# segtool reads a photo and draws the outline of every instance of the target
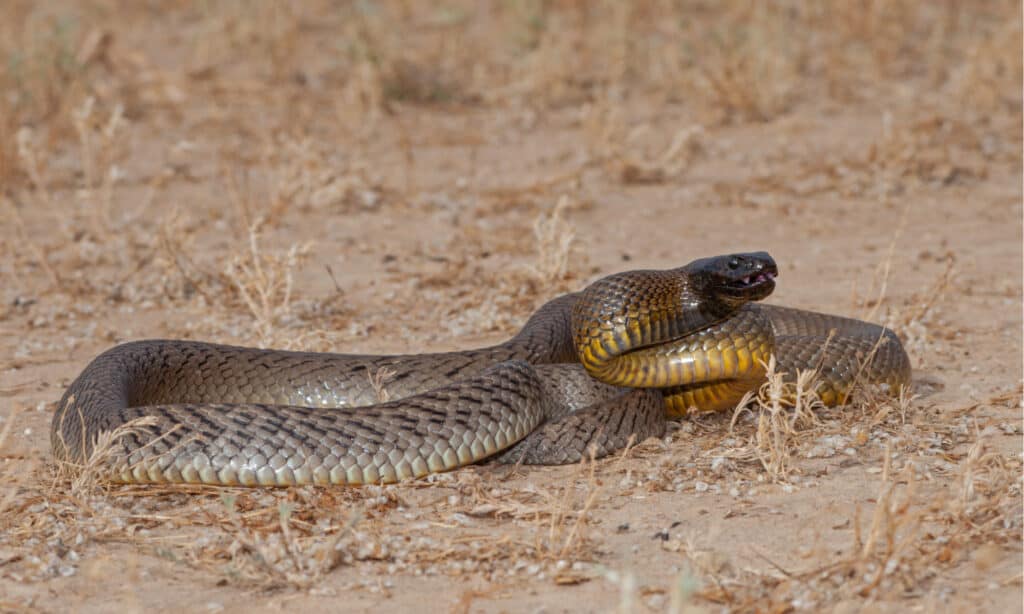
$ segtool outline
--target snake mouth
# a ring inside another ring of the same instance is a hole
[[[730,280],[725,285],[725,293],[736,299],[743,301],[757,301],[770,295],[774,291],[777,272],[773,267]]]
[[[708,299],[715,298],[730,308],[734,308],[747,302],[760,300],[771,294],[774,289],[778,268],[771,256],[765,252],[753,252],[711,257],[694,261],[684,267],[691,279],[698,283]]]
[[[774,281],[777,275],[777,271],[763,271],[752,275],[748,275],[732,282],[729,285],[735,289],[752,291],[769,284],[773,287],[775,282]]]
[[[724,270],[720,272],[721,292],[731,299],[743,302],[760,300],[771,294],[775,287],[775,279],[778,274],[777,266],[772,258],[763,252],[750,254],[738,254],[724,258]]]

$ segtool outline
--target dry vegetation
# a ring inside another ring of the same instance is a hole
[[[9,0],[0,7],[0,475],[0,610],[59,611],[73,598],[89,609],[340,607],[330,597],[349,594],[351,609],[422,607],[426,598],[449,610],[791,611],[1019,609],[1021,589],[1021,13],[1015,2],[604,2],[544,1],[454,2],[39,2]],[[416,351],[474,346],[506,337],[544,300],[616,269],[671,266],[709,253],[764,248],[783,265],[778,301],[885,321],[902,335],[919,375],[912,390],[895,399],[860,393],[848,409],[820,409],[807,382],[788,390],[775,379],[733,416],[696,416],[614,458],[563,468],[480,467],[391,487],[272,490],[113,487],[52,466],[47,431],[53,403],[89,358],[115,342],[146,337],[180,337],[309,350]]]

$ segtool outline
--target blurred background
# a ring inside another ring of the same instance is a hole
[[[414,2],[136,1],[46,2],[9,0],[0,7],[0,176],[3,192],[4,304],[79,298],[117,304],[171,299],[208,313],[211,303],[257,320],[260,340],[294,343],[294,335],[273,331],[315,322],[317,329],[367,331],[365,303],[385,321],[435,303],[427,319],[445,321],[441,331],[418,330],[435,341],[477,330],[508,331],[542,299],[622,267],[667,266],[716,252],[769,248],[786,268],[845,279],[831,290],[815,288],[793,298],[851,302],[855,309],[878,307],[866,288],[879,286],[887,251],[912,255],[941,274],[952,251],[942,233],[919,232],[920,248],[889,249],[919,217],[965,231],[980,218],[1019,222],[1019,213],[984,198],[959,199],[954,190],[1011,184],[1021,158],[1021,18],[1019,2],[856,1],[852,2],[555,1]],[[196,333],[244,337],[239,326],[211,326]],[[919,264],[891,266],[885,274],[920,278]],[[838,250],[869,257],[859,264],[824,257]],[[937,194],[951,198],[950,209],[929,211]],[[312,300],[297,317],[292,302]],[[497,290],[481,297],[481,283]]]

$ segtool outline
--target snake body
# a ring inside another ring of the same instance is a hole
[[[752,253],[702,259],[673,270],[624,272],[598,280],[582,291],[556,298],[539,309],[514,338],[496,346],[460,352],[387,356],[297,352],[236,347],[189,341],[153,340],[124,343],[96,357],[67,389],[52,420],[51,443],[57,459],[81,465],[102,452],[114,481],[142,483],[181,482],[223,485],[267,485],[384,483],[452,469],[492,457],[511,462],[554,464],[578,461],[593,450],[600,456],[622,448],[630,440],[663,434],[666,414],[727,409],[764,381],[764,366],[774,353],[780,371],[819,369],[818,395],[828,404],[841,403],[856,382],[897,387],[910,382],[909,360],[893,331],[862,321],[755,303],[773,290],[776,265],[766,253]]]

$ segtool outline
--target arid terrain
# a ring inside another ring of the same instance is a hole
[[[440,2],[5,0],[0,12],[0,611],[150,612],[379,611],[525,612],[914,611],[1020,612],[1022,604],[1022,55],[1020,2],[798,2],[461,0]],[[778,288],[767,301],[887,323],[902,337],[915,368],[914,385],[899,399],[862,393],[844,408],[778,408],[769,388],[734,414],[692,417],[612,458],[565,467],[478,466],[393,486],[276,489],[110,486],[94,467],[58,467],[50,456],[49,423],[60,394],[92,357],[121,341],[180,337],[262,347],[368,353],[420,352],[474,347],[506,339],[542,302],[616,270],[675,267],[705,255],[768,250],[780,264]]]

